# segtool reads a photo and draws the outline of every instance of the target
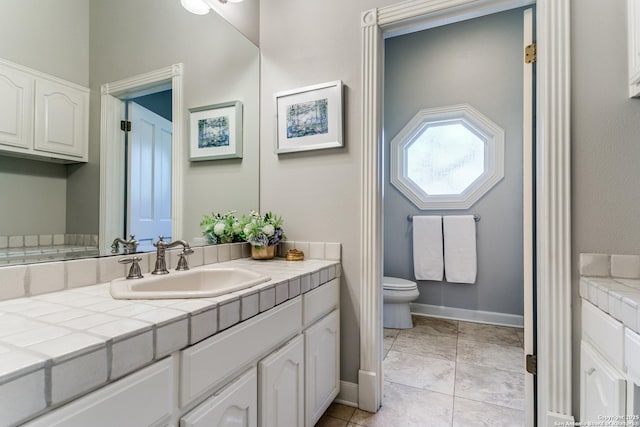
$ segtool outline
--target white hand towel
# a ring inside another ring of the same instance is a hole
[[[477,272],[476,237],[476,224],[473,215],[461,215],[459,216],[444,216],[443,221],[444,245],[444,258],[446,277],[446,281],[458,283],[475,283]]]
[[[443,278],[443,251],[442,228],[442,216],[413,216],[413,245],[414,273],[417,280],[430,280],[441,281]]]

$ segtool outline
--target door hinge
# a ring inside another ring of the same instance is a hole
[[[532,375],[536,375],[537,373],[537,355],[530,354],[526,354],[526,371]]]
[[[525,47],[525,63],[528,64],[535,62],[536,62],[537,55],[536,51],[537,51],[536,43],[533,43]]]
[[[132,127],[131,121],[122,120],[120,124],[120,127],[122,131],[126,132],[130,132]]]

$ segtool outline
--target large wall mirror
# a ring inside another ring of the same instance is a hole
[[[259,208],[259,145],[259,48],[216,12],[201,16],[192,14],[183,9],[179,0],[11,0],[0,0],[0,58],[85,86],[90,88],[89,162],[66,165],[5,156],[0,152],[0,265],[73,258],[75,254],[67,252],[56,258],[49,252],[45,257],[34,256],[35,250],[25,250],[25,257],[10,256],[9,236],[54,236],[66,235],[69,242],[81,246],[99,233],[100,195],[101,87],[106,84],[182,63],[182,118],[175,118],[165,111],[157,113],[181,121],[182,158],[177,166],[182,172],[181,194],[182,200],[180,235],[170,236],[198,244],[201,235],[199,224],[204,214],[237,210],[239,214]],[[189,162],[189,109],[230,101],[241,101],[243,108],[243,158]],[[138,99],[136,104],[147,108],[158,100]],[[126,228],[127,214],[122,212],[122,234]],[[126,236],[103,236],[104,241]],[[103,248],[98,255],[110,255],[109,251]]]

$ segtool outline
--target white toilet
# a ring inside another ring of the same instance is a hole
[[[419,295],[416,283],[409,280],[393,277],[384,276],[383,279],[383,324],[385,328],[405,329],[414,328],[411,317],[409,303],[415,300]]]

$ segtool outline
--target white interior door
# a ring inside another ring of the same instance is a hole
[[[128,115],[131,126],[128,147],[128,195],[127,224],[128,234],[133,234],[139,242],[151,241],[162,235],[169,240],[172,234],[171,223],[172,155],[172,123],[158,115],[134,102],[129,102]]]

